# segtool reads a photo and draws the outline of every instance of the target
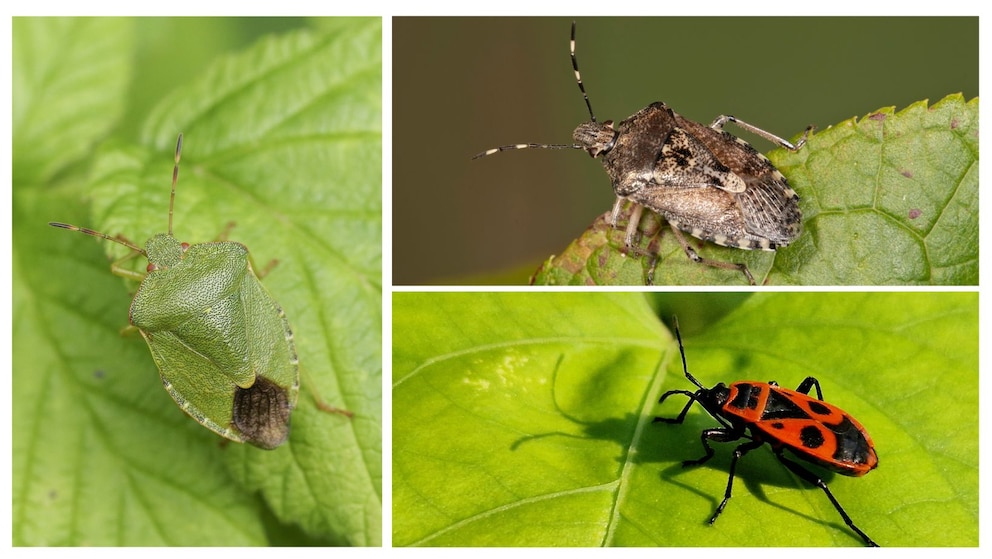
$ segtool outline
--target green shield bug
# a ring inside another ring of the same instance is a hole
[[[290,415],[297,403],[300,382],[299,367],[293,335],[283,310],[262,285],[250,261],[248,249],[240,243],[223,240],[192,245],[178,241],[172,234],[174,200],[183,138],[181,133],[177,141],[170,199],[168,232],[151,236],[143,249],[120,236],[116,237],[74,225],[52,222],[51,226],[76,231],[125,245],[134,252],[112,264],[111,270],[115,275],[141,281],[130,307],[129,317],[132,327],[140,331],[151,352],[163,384],[179,407],[203,426],[228,439],[272,450],[289,437]],[[147,273],[133,272],[120,264],[140,254],[148,258]],[[329,408],[348,416],[351,412]]]

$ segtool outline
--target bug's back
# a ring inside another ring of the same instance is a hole
[[[731,384],[729,397],[722,410],[724,416],[746,424],[754,434],[778,449],[785,449],[802,459],[843,475],[862,476],[877,467],[878,459],[872,440],[861,424],[848,413],[833,405],[800,392],[763,382],[743,381]]]

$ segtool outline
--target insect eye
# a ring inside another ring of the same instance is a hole
[[[190,244],[186,242],[182,242],[181,244],[181,248],[183,252],[185,252],[190,248]]]
[[[158,266],[150,262],[149,262],[146,268],[146,272],[152,272],[158,270]]]

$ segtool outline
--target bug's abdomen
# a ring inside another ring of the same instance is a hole
[[[685,119],[662,103],[655,103],[619,123],[614,146],[603,155],[603,165],[612,179],[615,193],[660,214],[672,225],[698,238],[721,245],[750,250],[774,250],[788,245],[801,234],[801,216],[798,195],[790,188],[786,179],[766,158],[749,145],[728,134]]]
[[[878,460],[873,443],[860,423],[838,407],[796,391],[758,382],[740,382],[730,385],[730,395],[722,410],[726,416],[747,424],[753,433],[778,449],[787,449],[799,458],[844,475],[861,476],[877,467]]]

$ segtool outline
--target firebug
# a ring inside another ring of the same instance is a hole
[[[742,456],[766,443],[770,445],[777,459],[797,476],[822,490],[848,526],[862,538],[867,546],[878,547],[876,543],[854,523],[820,477],[785,455],[786,451],[794,457],[846,476],[861,477],[877,467],[878,459],[872,440],[860,422],[837,406],[823,401],[819,380],[809,376],[794,390],[782,388],[775,382],[740,381],[727,385],[721,383],[707,389],[688,371],[683,345],[676,320],[675,328],[685,376],[699,389],[694,392],[683,390],[671,390],[660,396],[659,405],[672,395],[685,395],[690,399],[676,418],[655,417],[654,422],[682,424],[691,406],[697,402],[723,426],[705,430],[700,434],[705,455],[699,459],[682,461],[683,467],[701,465],[711,459],[715,453],[708,441],[723,442],[746,440],[735,449],[729,468],[729,476],[724,498],[708,522],[713,525],[731,497],[737,462]],[[809,392],[815,386],[816,398],[810,397]]]

